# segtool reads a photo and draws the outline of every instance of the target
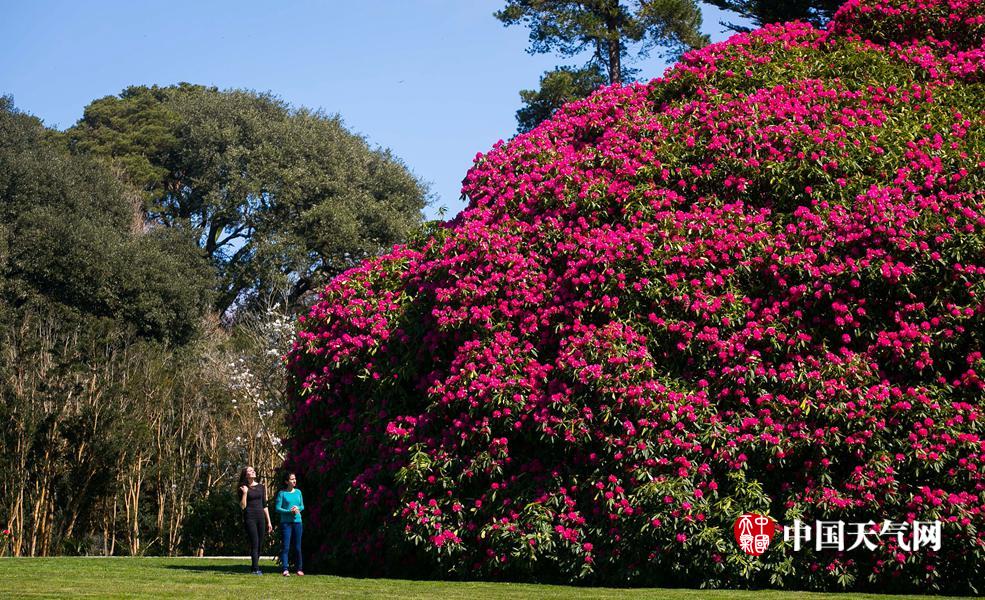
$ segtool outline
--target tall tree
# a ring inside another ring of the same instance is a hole
[[[663,48],[667,57],[676,57],[688,49],[705,45],[709,39],[700,33],[701,13],[695,0],[639,0],[624,2],[617,0],[507,0],[506,6],[494,15],[507,26],[521,24],[530,28],[530,54],[555,52],[566,59],[590,51],[590,57],[584,68],[579,70],[556,70],[545,74],[541,81],[541,91],[523,90],[521,96],[527,106],[517,113],[522,130],[531,128],[531,115],[551,114],[577,90],[584,96],[594,88],[586,90],[586,84],[596,82],[595,73],[601,73],[609,84],[630,81],[635,71],[625,65],[630,56],[646,56],[654,48]],[[555,93],[562,83],[567,93]]]
[[[169,87],[133,87],[89,104],[80,122],[67,132],[73,149],[110,158],[145,195],[146,218],[153,224],[190,231],[212,261],[221,279],[215,306],[221,312],[289,287],[292,301],[363,258],[402,240],[421,220],[427,189],[390,151],[372,149],[364,139],[345,130],[339,117],[295,108],[268,94],[182,84]]]
[[[737,14],[746,20],[751,21],[752,26],[733,23],[721,23],[734,31],[743,32],[760,27],[766,24],[793,21],[806,21],[817,27],[821,27],[825,25],[845,0],[785,0],[781,1],[771,0],[705,0],[710,4]]]

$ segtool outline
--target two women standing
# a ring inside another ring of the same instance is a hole
[[[259,565],[260,550],[266,533],[271,533],[273,529],[267,505],[267,497],[264,485],[257,481],[255,470],[251,467],[245,467],[241,472],[238,490],[240,505],[243,511],[244,526],[251,549],[251,574],[262,575]],[[304,576],[301,549],[302,527],[301,513],[304,509],[303,497],[300,490],[296,487],[297,482],[295,474],[289,472],[284,479],[285,489],[278,492],[275,503],[275,510],[279,513],[283,539],[283,548],[281,556],[284,576],[289,576],[289,552],[293,547],[296,557],[296,571],[299,576]]]

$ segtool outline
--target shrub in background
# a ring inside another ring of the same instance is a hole
[[[447,577],[569,581],[613,585],[783,586],[823,589],[983,591],[983,419],[985,212],[983,205],[983,87],[985,8],[968,0],[865,0],[846,3],[825,32],[801,23],[770,26],[685,55],[665,76],[646,85],[614,86],[565,107],[554,118],[477,158],[463,185],[471,204],[457,219],[334,280],[303,321],[288,363],[294,408],[288,466],[297,471],[307,502],[306,537],[322,566],[341,572]],[[779,521],[943,520],[941,551],[904,552],[892,537],[882,537],[875,551],[798,550],[778,538],[760,559],[743,554],[732,538],[732,520],[745,511],[765,512]]]

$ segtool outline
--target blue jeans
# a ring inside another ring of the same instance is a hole
[[[301,550],[302,532],[302,522],[295,522],[293,523],[281,523],[281,527],[283,539],[283,547],[281,555],[282,570],[288,570],[289,551],[293,548],[296,556],[296,571],[302,571],[303,567]]]

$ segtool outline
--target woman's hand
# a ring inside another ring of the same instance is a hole
[[[268,534],[272,533],[273,529],[271,522],[268,521],[267,526],[267,532]]]
[[[297,514],[300,512],[298,507],[296,506],[292,506],[291,508],[291,512],[295,514]]]
[[[239,489],[242,495],[243,494],[244,495],[248,493],[248,486],[244,485],[241,485]]]

